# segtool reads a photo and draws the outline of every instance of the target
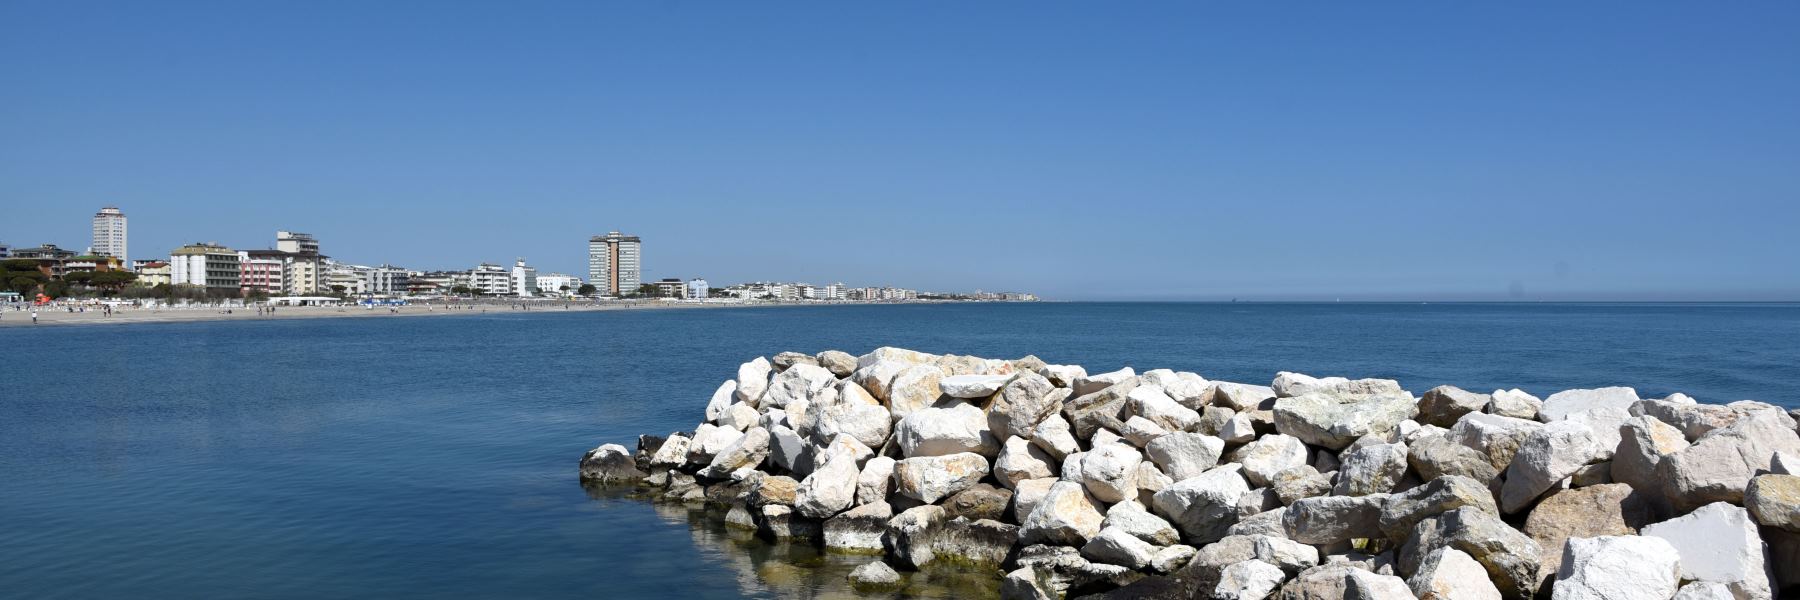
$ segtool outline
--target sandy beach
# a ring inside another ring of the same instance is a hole
[[[142,308],[117,307],[109,316],[105,311],[93,306],[71,312],[64,306],[37,307],[38,321],[34,326],[58,326],[203,321],[237,321],[320,318],[387,318],[533,312],[575,312],[631,310],[689,309],[782,306],[774,303],[694,302],[532,302],[475,302],[417,304],[393,308],[383,306],[301,307],[278,307],[272,312],[259,313],[256,306],[227,308],[210,306]],[[21,310],[8,306],[0,309],[0,327],[33,327],[31,306]]]

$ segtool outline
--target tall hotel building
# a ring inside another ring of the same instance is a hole
[[[616,230],[604,236],[592,236],[589,241],[589,282],[604,294],[618,296],[636,292],[640,285],[641,273],[641,241],[639,237],[623,235]]]
[[[118,258],[124,264],[130,264],[127,255],[127,217],[116,207],[109,206],[101,209],[93,218],[91,253]]]

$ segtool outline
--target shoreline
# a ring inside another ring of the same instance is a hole
[[[0,328],[59,326],[96,326],[126,324],[232,321],[237,322],[328,318],[381,318],[447,316],[469,316],[489,314],[525,314],[541,312],[589,312],[645,310],[857,306],[946,304],[954,302],[926,301],[875,303],[736,303],[722,302],[570,303],[530,301],[524,303],[486,302],[447,304],[421,304],[398,307],[398,312],[390,312],[389,307],[378,306],[371,308],[359,306],[325,307],[279,307],[274,314],[256,314],[256,307],[230,307],[230,315],[221,307],[163,308],[117,308],[111,317],[91,308],[85,312],[69,313],[65,307],[39,307],[39,323],[32,324],[29,307],[24,310],[0,309]]]

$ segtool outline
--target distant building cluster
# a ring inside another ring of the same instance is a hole
[[[198,242],[171,249],[166,258],[128,259],[128,217],[116,206],[106,206],[92,217],[92,245],[82,254],[49,244],[21,249],[0,242],[0,259],[33,261],[46,282],[63,280],[72,273],[122,272],[106,280],[126,279],[137,288],[179,287],[217,297],[334,297],[393,298],[455,295],[528,298],[617,297],[647,297],[677,299],[735,299],[741,301],[889,302],[928,299],[1036,301],[1034,295],[1006,293],[938,294],[894,287],[850,287],[840,282],[824,285],[777,282],[742,283],[721,289],[710,287],[705,278],[645,280],[641,237],[614,231],[588,238],[588,278],[560,273],[541,273],[520,257],[509,267],[485,262],[465,270],[412,270],[388,264],[366,265],[342,262],[322,253],[320,241],[308,232],[276,231],[273,247],[264,249],[233,249],[215,242]]]

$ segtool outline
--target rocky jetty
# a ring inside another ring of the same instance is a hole
[[[581,458],[581,477],[597,484],[632,486],[657,499],[715,507],[727,524],[769,537],[873,558],[849,577],[857,589],[893,589],[911,572],[939,561],[994,570],[1006,598],[1429,599],[1773,598],[1800,585],[1800,436],[1791,412],[1759,401],[1703,405],[1682,394],[1649,400],[1624,387],[1562,391],[1541,400],[1517,389],[1478,393],[1442,385],[1416,397],[1393,380],[1280,374],[1267,386],[1209,380],[1198,374],[1165,370],[1089,373],[1081,366],[1048,364],[1034,357],[1002,360],[881,348],[864,355],[784,353],[743,363],[704,405],[704,420],[693,430],[597,447]]]

